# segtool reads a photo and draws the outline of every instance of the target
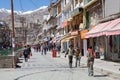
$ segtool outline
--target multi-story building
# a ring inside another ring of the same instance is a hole
[[[95,46],[99,47],[100,51],[98,52],[100,52],[100,56],[102,59],[106,59],[111,60],[118,61],[120,60],[120,56],[119,52],[120,48],[119,39],[120,39],[119,32],[120,28],[118,27],[120,22],[120,14],[119,16],[120,11],[119,9],[120,5],[119,0],[116,0],[115,2],[111,0],[95,0],[93,1],[92,1],[90,5],[86,8],[86,12],[87,12],[86,16],[88,16],[88,20],[86,20],[87,24],[87,28],[88,26],[90,31],[89,31],[86,36],[89,40],[88,39],[89,44],[87,45],[92,45],[94,48]],[[91,16],[92,15],[94,16]]]
[[[50,18],[49,19],[47,23],[48,28],[47,34],[47,35],[51,34],[49,35],[56,38],[56,34],[58,34],[62,36],[59,40],[61,43],[61,51],[66,51],[69,45],[72,44],[73,44],[74,47],[79,47],[85,55],[88,46],[92,46],[94,51],[98,51],[101,58],[102,56],[104,60],[105,59],[119,60],[120,56],[119,52],[120,46],[119,38],[120,40],[119,33],[120,35],[119,29],[120,31],[119,26],[118,28],[120,22],[119,17],[120,17],[119,12],[120,14],[119,7],[119,0],[114,1],[110,0],[111,1],[107,0],[57,0],[55,3],[50,6],[49,7]],[[58,24],[54,24],[54,22],[56,23]],[[96,50],[97,49],[99,50]]]

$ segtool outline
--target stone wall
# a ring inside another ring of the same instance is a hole
[[[23,52],[22,48],[21,50],[19,50],[15,52],[16,54],[16,56],[14,57],[11,55],[0,55],[0,68],[13,68],[14,67],[13,64],[13,58],[15,58],[15,64],[16,66],[19,61],[19,56],[20,58]]]
[[[12,68],[13,66],[13,56],[0,56],[0,68]]]

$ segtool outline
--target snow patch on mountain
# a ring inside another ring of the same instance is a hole
[[[49,6],[43,6],[39,8],[38,9],[25,12],[24,12],[20,15],[30,14],[34,12],[36,12],[43,9],[47,8]]]
[[[28,11],[24,12],[20,11],[15,11],[13,12],[19,15],[32,14],[30,13],[36,12],[43,9],[47,8],[49,6],[43,6],[35,10]],[[3,14],[7,15],[11,14],[11,10],[10,10],[3,8],[1,9],[0,10],[0,14],[2,15]]]

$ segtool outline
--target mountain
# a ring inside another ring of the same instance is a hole
[[[24,15],[31,14],[40,10],[46,9],[47,7],[48,6],[43,6],[35,10],[28,11],[24,12],[20,11],[14,11],[15,14],[20,15]],[[1,10],[0,8],[0,18],[3,18],[9,15],[11,15],[11,10],[5,9],[6,8],[2,8]]]
[[[14,18],[15,22],[14,20],[15,29],[20,28],[18,27],[23,27],[23,23],[25,28],[26,26],[27,30],[27,36],[31,37],[30,38],[26,38],[31,42],[34,42],[37,38],[37,36],[38,34],[43,32],[42,28],[43,30],[43,27],[44,15],[48,15],[49,14],[48,9],[48,7],[46,6],[42,6],[44,7],[41,7],[35,10],[23,12],[19,11],[14,11],[14,15],[15,13]],[[6,22],[11,29],[12,27],[11,28],[12,24],[11,19],[12,21],[11,16],[11,10],[4,9],[0,9],[0,19]],[[16,33],[16,38],[18,34],[20,36],[22,31],[18,32],[17,30]]]

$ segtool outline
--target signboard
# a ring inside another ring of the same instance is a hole
[[[86,33],[89,31],[86,29],[81,31],[80,30],[81,39],[85,39]]]

